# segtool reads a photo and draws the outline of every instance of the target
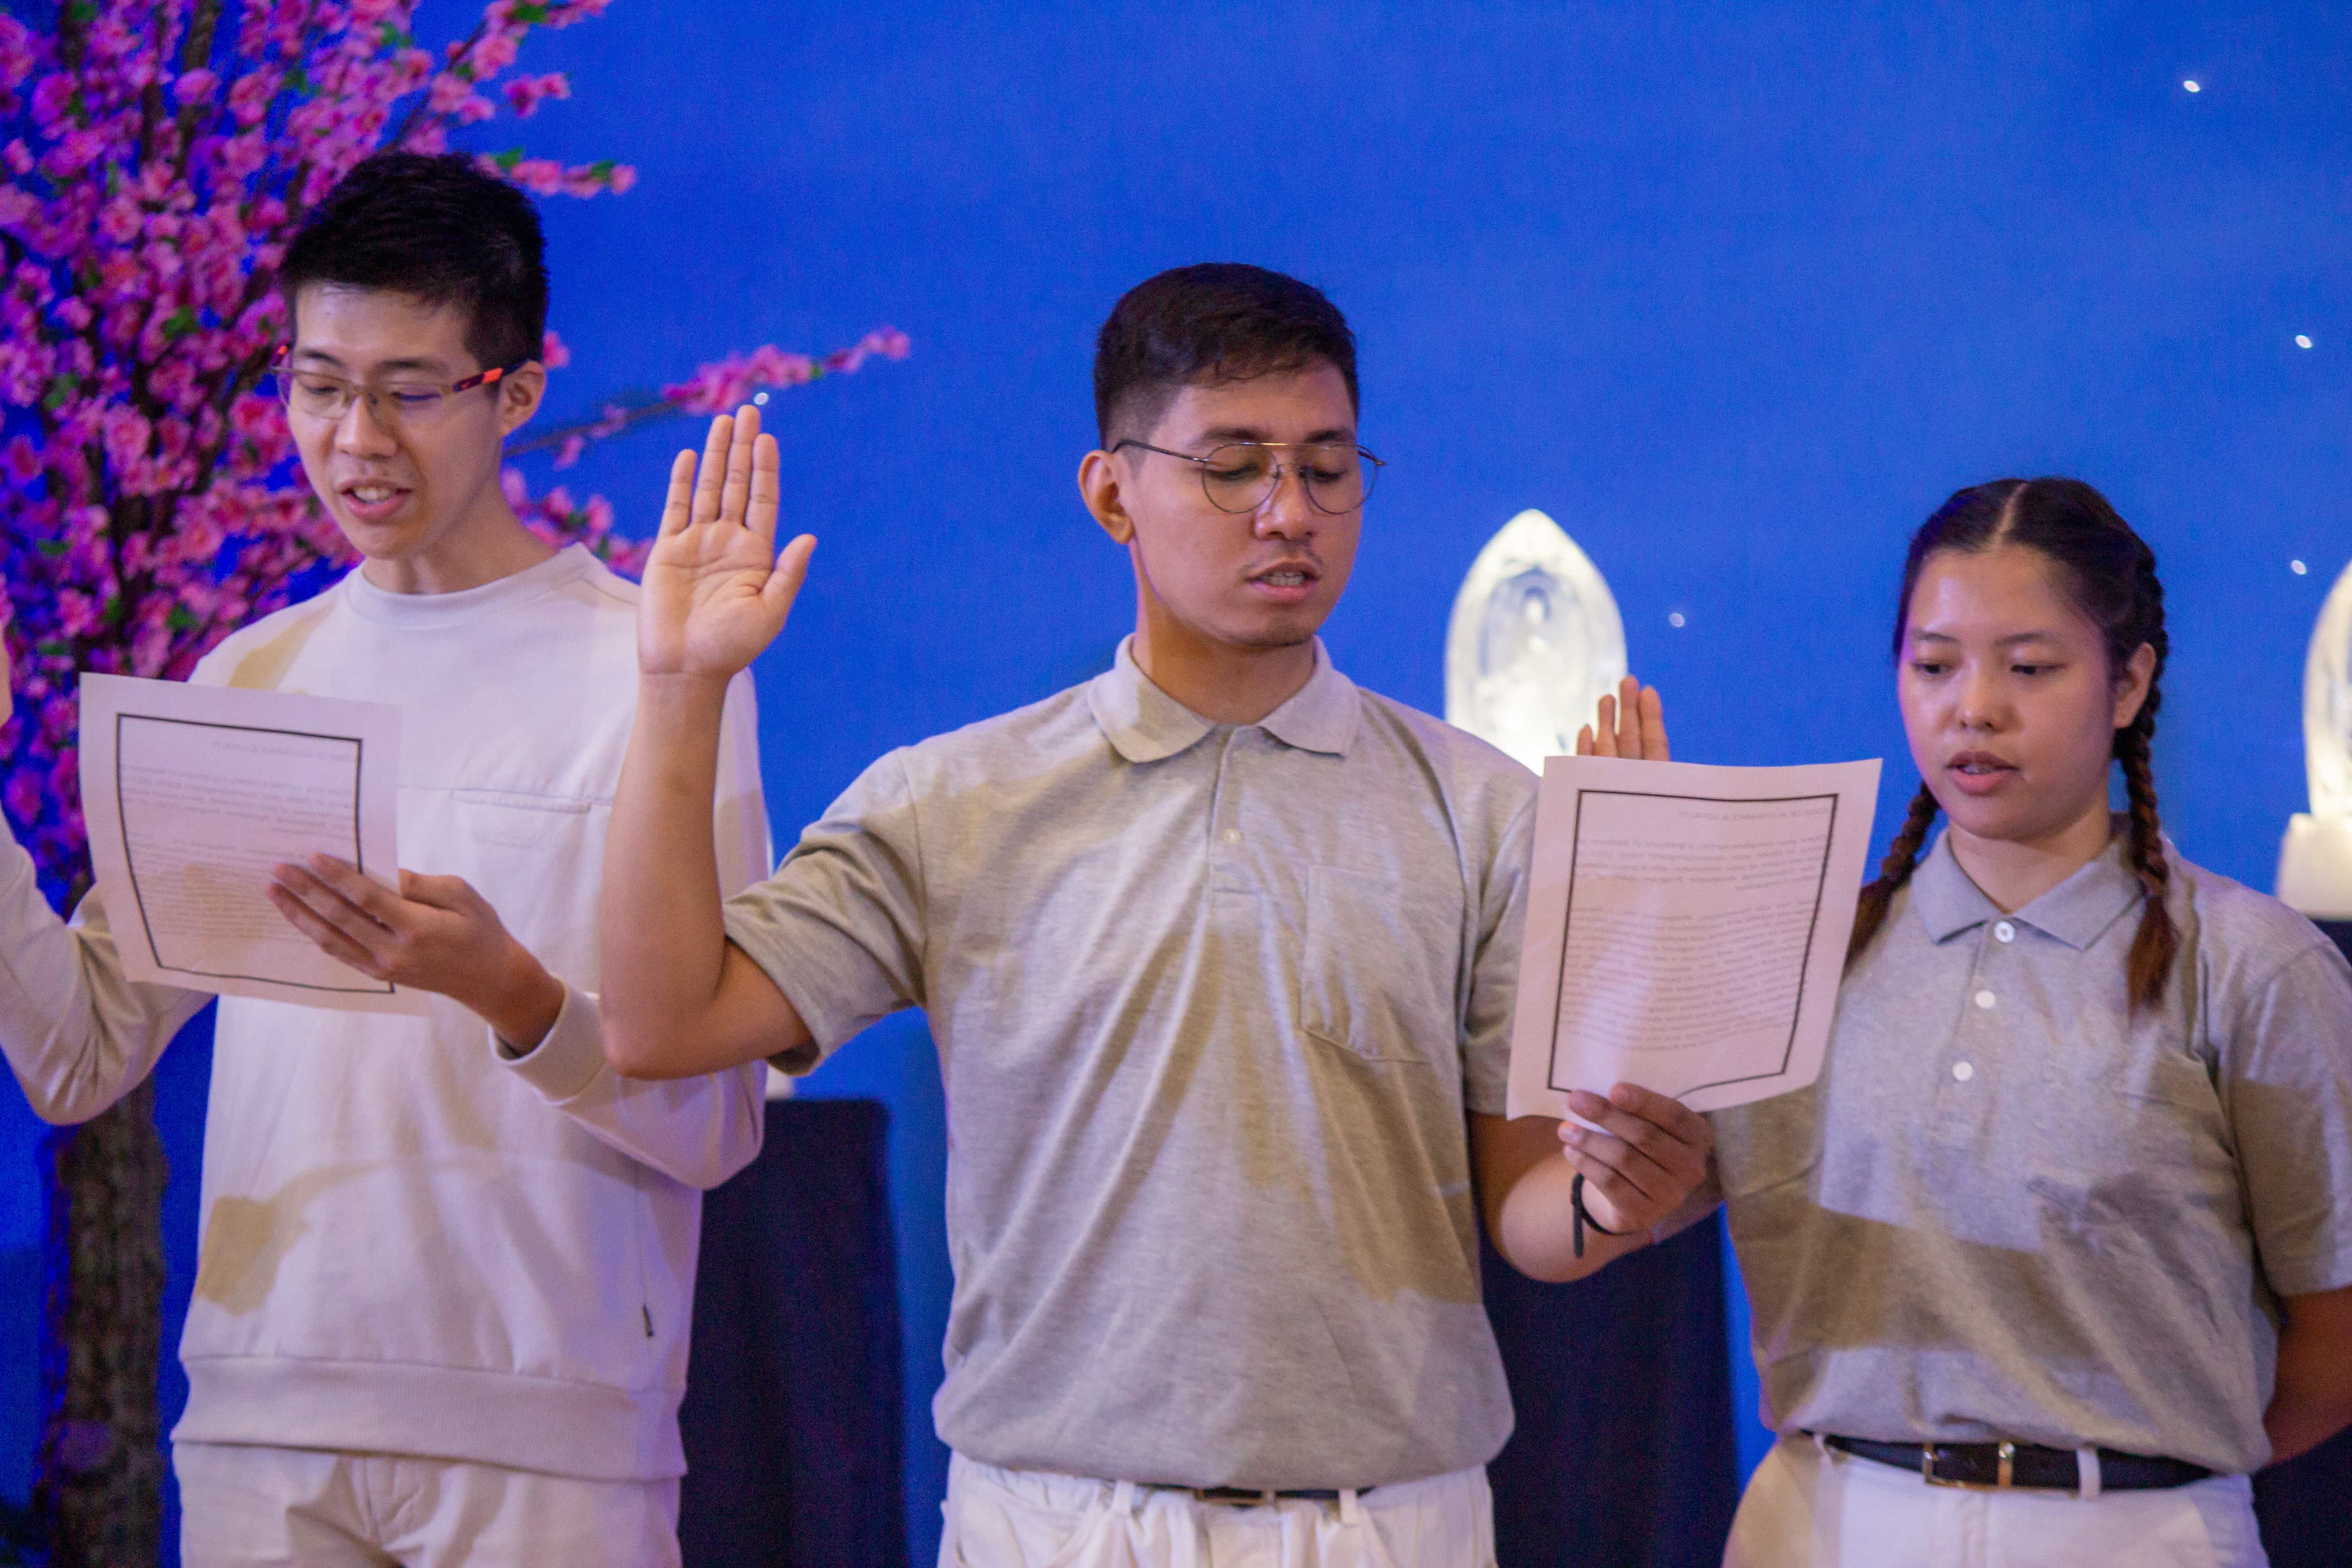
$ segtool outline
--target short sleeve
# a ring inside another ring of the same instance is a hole
[[[730,899],[724,908],[727,937],[769,975],[808,1026],[816,1048],[773,1058],[785,1072],[803,1074],[863,1028],[900,1008],[923,1005],[924,894],[918,813],[901,752],[877,761],[810,826],[772,876]]]
[[[1463,1026],[1465,1100],[1471,1111],[1499,1116],[1507,1113],[1510,1045],[1524,925],[1534,807],[1532,793],[1508,820],[1486,868],[1469,991]]]
[[[2247,997],[2223,1051],[2229,1110],[2260,1263],[2273,1289],[2285,1297],[2352,1287],[2352,969],[2332,946],[2315,946],[2289,960]]]

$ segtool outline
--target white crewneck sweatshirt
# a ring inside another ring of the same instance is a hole
[[[762,1139],[762,1066],[661,1084],[620,1079],[604,1061],[597,1015],[597,897],[607,824],[635,707],[635,587],[578,547],[476,590],[433,595],[391,595],[352,572],[326,593],[233,634],[198,666],[195,681],[396,703],[403,710],[397,848],[404,868],[465,878],[568,991],[558,1023],[530,1054],[509,1059],[478,1017],[437,995],[426,1017],[345,1013],[238,998],[220,1002],[206,1127],[198,1276],[181,1347],[191,1394],[173,1439],[449,1458],[595,1479],[653,1480],[684,1473],[678,1427],[702,1191],[748,1164]],[[138,1083],[206,994],[126,983],[97,896],[61,923],[38,893],[31,859],[11,837],[0,849],[0,1043],[37,1112],[58,1122],[89,1119]],[[728,693],[715,819],[722,880],[730,893],[764,875],[770,862],[750,681],[740,676]]]

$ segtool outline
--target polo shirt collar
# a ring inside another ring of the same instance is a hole
[[[2068,878],[2007,918],[2042,931],[2079,951],[2088,948],[2116,921],[2138,903],[2145,890],[2126,863],[2126,828],[2121,823],[2105,851]],[[1957,863],[1947,831],[1916,869],[1910,883],[1913,907],[1930,939],[1938,943],[2001,915],[1997,906],[1979,889]]]
[[[1188,750],[1217,726],[1211,721],[1191,710],[1152,683],[1133,660],[1131,636],[1120,644],[1112,668],[1088,683],[1087,697],[1090,710],[1109,743],[1129,763],[1159,761]],[[1261,728],[1293,748],[1343,756],[1354,740],[1359,720],[1359,696],[1353,683],[1337,670],[1319,638],[1315,639],[1315,671],[1303,688],[1259,722]]]
[[[1292,748],[1332,755],[1345,755],[1356,735],[1360,700],[1352,681],[1337,670],[1318,637],[1314,643],[1316,667],[1307,685],[1260,721],[1261,727]]]

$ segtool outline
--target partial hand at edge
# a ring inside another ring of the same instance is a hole
[[[759,411],[746,405],[735,415],[714,417],[698,469],[694,452],[682,449],[675,458],[660,530],[645,566],[638,619],[640,674],[725,679],[743,668],[782,632],[803,580],[816,541],[803,533],[776,552],[780,457],[774,437],[761,433]]]
[[[1644,688],[1630,674],[1621,681],[1618,694],[1601,697],[1596,725],[1583,726],[1576,740],[1576,754],[1656,761],[1671,760],[1661,697],[1654,688]]]

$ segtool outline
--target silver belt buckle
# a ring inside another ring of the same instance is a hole
[[[2013,1468],[2016,1448],[2014,1442],[2002,1440],[1997,1447],[1997,1479],[1990,1485],[1939,1477],[1936,1471],[1937,1444],[1923,1444],[1922,1476],[1926,1485],[1958,1489],[1989,1490],[2008,1490],[2013,1488]]]

